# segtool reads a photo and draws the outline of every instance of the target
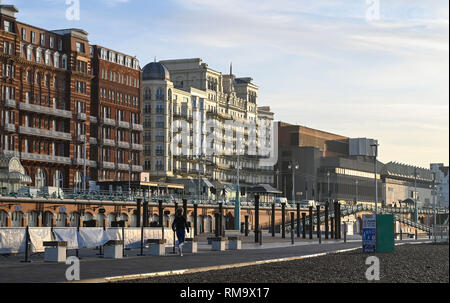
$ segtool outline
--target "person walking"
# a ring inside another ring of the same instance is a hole
[[[176,212],[176,215],[174,220],[172,224],[172,228],[174,232],[176,232],[177,237],[178,241],[179,253],[180,256],[183,256],[183,252],[182,249],[185,241],[186,229],[189,234],[189,227],[186,220],[185,216],[183,214],[183,210],[182,208],[178,208]]]

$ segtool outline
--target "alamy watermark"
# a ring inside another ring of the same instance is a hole
[[[378,21],[381,19],[380,14],[380,0],[366,0],[367,7],[366,14],[366,20],[370,23],[377,21]]]
[[[66,280],[69,281],[79,281],[80,279],[80,260],[76,257],[73,256],[66,259],[66,265],[70,265],[67,269],[65,274],[66,276]]]
[[[380,281],[380,262],[379,258],[375,257],[376,256],[371,256],[366,259],[366,265],[369,265],[368,269],[366,271],[365,275],[367,280],[370,281]]]
[[[72,21],[79,21],[80,19],[80,0],[66,0],[65,4],[67,5],[65,16],[67,20]]]

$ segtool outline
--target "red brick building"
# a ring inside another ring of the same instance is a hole
[[[16,18],[17,9],[11,5],[0,5],[0,79],[1,91],[0,114],[0,153],[7,157],[17,157],[32,180],[31,186],[38,187],[53,186],[63,188],[82,187],[85,162],[86,157],[86,173],[90,180],[128,180],[128,173],[131,169],[133,180],[138,178],[141,171],[141,100],[140,92],[141,80],[141,71],[136,58],[96,46],[90,46],[87,33],[80,29],[46,30],[20,22]]]

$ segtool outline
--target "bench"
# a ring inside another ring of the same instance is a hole
[[[65,241],[50,241],[46,242],[43,242],[43,246],[45,247],[45,254],[44,258],[45,262],[51,262],[64,263],[66,262],[67,254],[67,249],[68,243]]]
[[[215,237],[211,239],[212,246],[212,250],[215,251],[225,251],[226,249],[227,238],[223,237]]]
[[[104,255],[103,257],[107,259],[122,259],[123,257],[123,249],[124,241],[122,240],[111,240],[104,244]]]
[[[234,236],[232,237],[228,237],[229,244],[228,247],[229,250],[241,250],[242,246],[242,237],[238,236]]]
[[[147,242],[148,245],[149,243],[149,255],[156,256],[164,256],[165,254],[166,244],[167,240],[165,239],[148,239]]]
[[[189,253],[197,253],[198,251],[198,239],[196,238],[186,238],[185,240],[185,244],[183,250],[184,252]]]

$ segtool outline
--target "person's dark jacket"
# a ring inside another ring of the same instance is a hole
[[[172,224],[172,228],[174,231],[182,229],[186,229],[189,234],[189,227],[185,217],[183,216],[176,216]]]

